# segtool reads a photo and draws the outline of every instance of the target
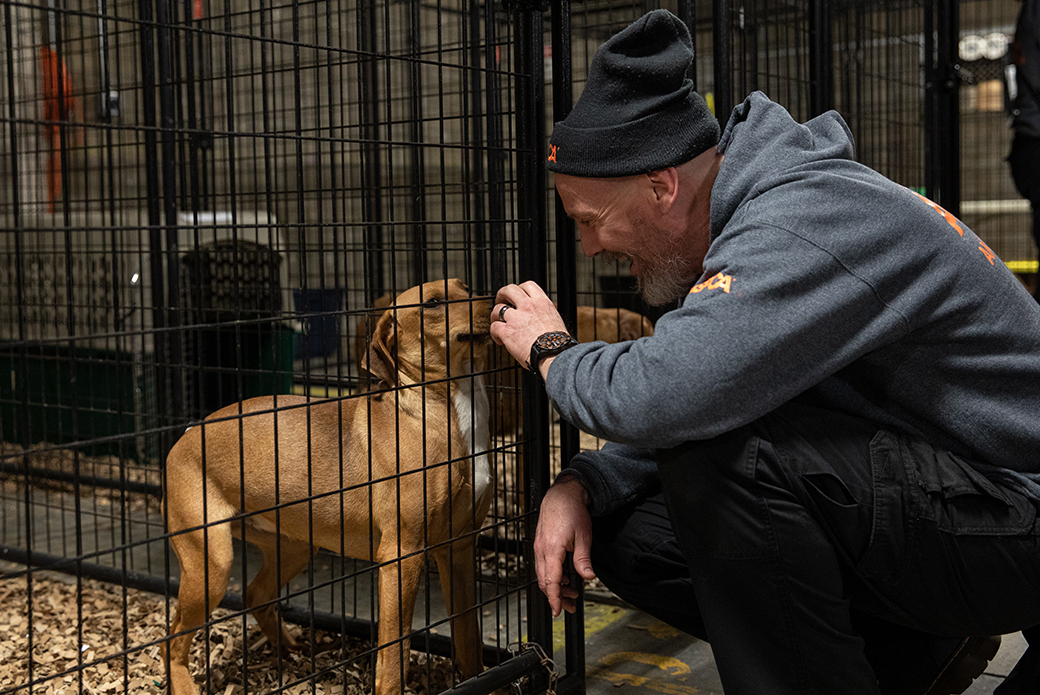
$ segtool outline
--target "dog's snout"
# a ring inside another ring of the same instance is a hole
[[[472,340],[484,336],[490,336],[490,321],[488,317],[480,317],[474,316],[467,330],[460,333],[460,339]]]
[[[469,341],[479,344],[483,344],[485,340],[490,338],[490,313],[491,307],[490,302],[486,301],[474,302],[469,318],[467,330],[458,335],[460,340]]]
[[[482,346],[488,344],[491,339],[490,332],[484,332],[482,333],[472,333],[459,335],[457,339],[461,342],[471,342],[477,345]]]

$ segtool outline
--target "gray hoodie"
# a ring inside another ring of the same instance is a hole
[[[747,424],[792,399],[857,415],[889,428],[915,435],[974,461],[987,476],[1040,497],[1040,308],[1010,271],[970,229],[930,201],[855,161],[852,135],[839,115],[831,111],[801,126],[783,108],[756,91],[734,110],[718,146],[725,157],[711,195],[711,243],[704,261],[704,273],[680,307],[659,319],[654,336],[615,345],[585,343],[556,356],[547,375],[546,390],[563,417],[582,429],[616,444],[577,456],[568,469],[588,486],[594,514],[615,509],[655,483],[654,450],[715,436]]]

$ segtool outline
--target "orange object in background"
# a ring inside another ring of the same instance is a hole
[[[73,113],[79,113],[78,103],[73,94],[73,86],[65,63],[57,53],[47,46],[40,46],[43,102],[44,137],[49,146],[47,165],[47,187],[50,212],[54,212],[54,204],[62,196],[62,142],[61,131],[63,124],[71,121]],[[66,134],[66,146],[71,145]]]

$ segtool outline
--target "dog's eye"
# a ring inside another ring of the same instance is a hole
[[[438,307],[444,303],[444,299],[437,297],[428,300],[422,304],[423,308],[434,309]]]

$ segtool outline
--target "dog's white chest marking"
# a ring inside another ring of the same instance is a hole
[[[454,398],[454,404],[459,420],[462,433],[466,441],[473,464],[473,482],[475,493],[475,501],[478,505],[491,490],[491,474],[489,461],[486,453],[490,444],[489,427],[489,399],[481,376],[460,380],[458,389]],[[470,371],[469,364],[466,371]]]

